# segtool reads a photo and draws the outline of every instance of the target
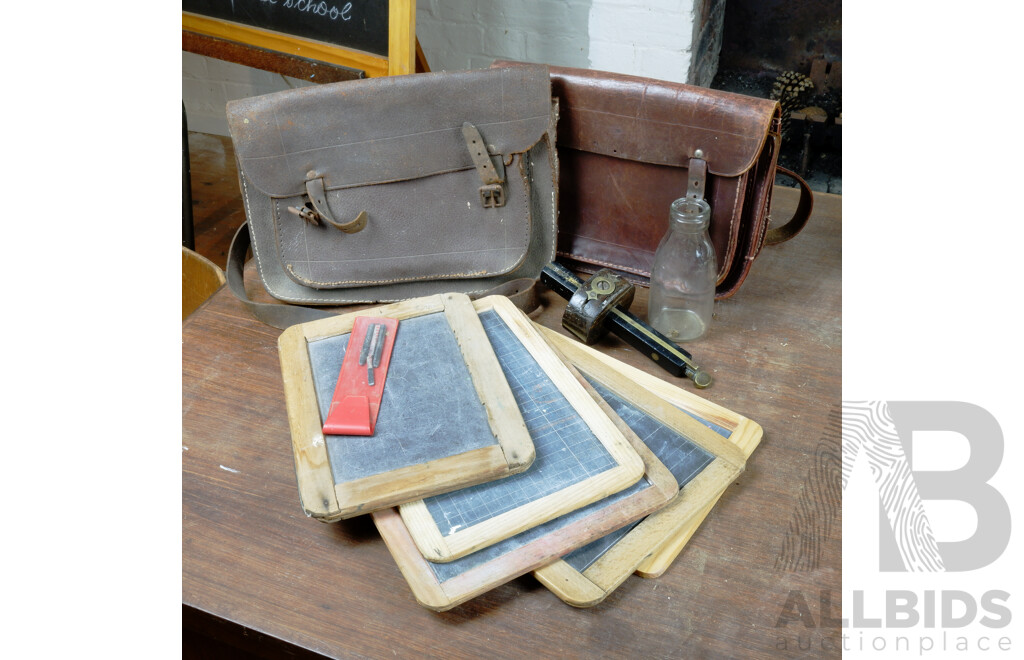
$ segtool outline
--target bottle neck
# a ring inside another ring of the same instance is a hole
[[[669,216],[669,226],[671,230],[689,233],[700,233],[706,231],[710,222],[710,206],[704,199],[682,198],[676,200],[671,204]]]

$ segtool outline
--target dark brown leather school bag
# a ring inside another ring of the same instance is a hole
[[[713,211],[710,232],[719,265],[716,299],[726,298],[737,291],[762,247],[790,239],[802,229],[812,209],[811,189],[795,174],[777,167],[781,116],[778,102],[687,85],[613,73],[550,66],[552,93],[559,105],[557,144],[560,168],[557,254],[562,262],[585,273],[608,267],[639,283],[647,284],[656,247],[667,230],[670,202],[686,195],[702,195]],[[772,188],[778,171],[794,178],[801,187],[801,199],[795,216],[769,229]],[[515,62],[497,61],[495,67],[513,66]]]

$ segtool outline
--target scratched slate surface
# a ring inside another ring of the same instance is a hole
[[[583,375],[609,405],[665,465],[676,479],[681,489],[714,460],[714,456],[698,445],[632,405],[609,390],[589,375]],[[639,520],[594,541],[565,556],[563,560],[578,571],[583,572],[643,520]],[[697,420],[725,437],[729,437],[731,432],[688,412]]]
[[[374,436],[324,436],[335,483],[342,483],[457,454],[498,443],[488,424],[486,412],[477,395],[461,352],[443,313],[435,313],[401,321],[398,328]],[[309,342],[308,348],[321,418],[326,418],[348,342],[349,333]]]
[[[536,457],[530,468],[513,476],[425,499],[427,509],[444,536],[515,509],[617,466],[615,461],[587,425],[495,311],[480,313],[482,323],[518,405],[534,444]]]
[[[455,560],[443,563],[426,562],[440,583],[444,582],[467,572],[476,567],[503,556],[535,540],[553,533],[603,509],[653,486],[645,475],[636,483],[606,498],[602,499],[504,540]]]

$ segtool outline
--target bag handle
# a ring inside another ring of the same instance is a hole
[[[321,309],[297,305],[276,303],[264,303],[251,300],[246,293],[244,285],[244,267],[246,255],[252,243],[247,222],[242,224],[236,232],[229,247],[226,272],[226,276],[228,287],[238,300],[259,320],[278,329],[284,329],[293,325],[330,317],[344,312],[334,312]],[[477,297],[489,295],[504,295],[525,312],[529,313],[538,307],[536,280],[531,278],[518,278],[496,286],[481,293]]]
[[[770,229],[766,234],[764,245],[772,245],[784,242],[796,236],[805,226],[811,214],[813,207],[813,196],[809,185],[796,173],[784,167],[776,166],[777,173],[794,179],[800,188],[800,199],[793,217],[787,222],[781,226]]]

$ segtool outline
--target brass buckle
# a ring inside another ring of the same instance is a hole
[[[307,202],[304,206],[300,207],[295,206],[287,207],[288,211],[298,216],[308,223],[317,226],[320,224],[319,215],[312,207],[311,203]]]
[[[499,183],[495,184],[489,184],[481,186],[479,190],[482,204],[484,208],[498,208],[505,206],[505,197],[503,185]]]

